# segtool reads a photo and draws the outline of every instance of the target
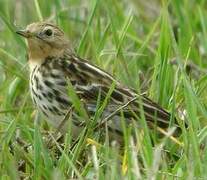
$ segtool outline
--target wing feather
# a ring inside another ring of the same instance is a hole
[[[125,116],[130,117],[134,117],[130,110],[132,110],[139,116],[141,110],[140,105],[142,105],[146,120],[152,122],[156,122],[159,127],[166,128],[169,126],[171,115],[157,104],[148,98],[142,95],[138,95],[134,90],[124,87],[121,83],[116,80],[109,74],[103,70],[96,66],[91,64],[87,61],[76,56],[72,55],[65,55],[63,60],[64,62],[63,69],[71,81],[74,82],[73,85],[77,93],[81,99],[85,100],[86,104],[94,103],[97,99],[100,92],[101,92],[101,99],[104,99],[106,95],[109,90],[112,83],[115,82],[116,86],[110,98],[110,104],[117,106],[117,108],[125,103],[126,103],[136,96],[138,97],[138,101],[133,101],[129,106],[123,110]]]

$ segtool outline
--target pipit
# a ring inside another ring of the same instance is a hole
[[[126,87],[116,80],[113,76],[96,66],[91,64],[90,62],[79,57],[72,51],[70,43],[61,29],[52,24],[44,22],[37,22],[27,26],[25,30],[17,31],[18,34],[26,38],[28,45],[28,52],[30,72],[30,88],[32,100],[39,110],[45,115],[47,120],[56,128],[59,126],[70,108],[74,105],[67,87],[69,83],[70,83],[79,98],[84,105],[83,106],[91,119],[97,111],[97,99],[103,102],[111,87],[114,83],[114,88],[108,99],[107,103],[97,123],[101,124],[101,120],[105,119],[109,131],[120,136],[123,134],[123,130],[121,122],[121,118],[124,118],[126,125],[137,123],[137,126],[140,127],[140,118],[145,119],[150,128],[155,127],[168,128],[171,116],[168,112],[163,109],[159,105],[143,95],[136,94],[136,91],[130,88]],[[80,131],[80,127],[85,125],[78,120],[80,116],[76,109],[72,109],[72,134],[76,136]]]

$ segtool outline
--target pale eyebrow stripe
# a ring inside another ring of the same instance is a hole
[[[43,26],[50,26],[54,28],[55,29],[56,29],[63,34],[65,33],[60,29],[60,28],[53,24],[48,23],[44,23],[46,24],[43,24]]]

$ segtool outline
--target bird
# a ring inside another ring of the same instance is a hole
[[[124,121],[127,126],[136,122],[138,128],[142,128],[142,124],[140,119],[144,117],[146,123],[150,129],[157,127],[164,129],[168,128],[171,120],[174,119],[176,128],[180,128],[176,119],[159,105],[144,95],[142,94],[138,94],[134,89],[124,85],[113,76],[104,70],[93,64],[90,61],[80,57],[74,52],[70,41],[59,27],[54,24],[47,22],[37,22],[27,25],[26,29],[16,31],[17,34],[27,39],[28,61],[30,72],[29,86],[33,103],[34,103],[38,110],[43,113],[49,123],[57,129],[70,110],[72,125],[72,133],[73,137],[77,137],[80,133],[85,125],[86,118],[81,118],[80,112],[76,107],[75,109],[73,99],[68,89],[69,85],[74,90],[75,94],[83,105],[79,108],[83,109],[91,120],[95,116],[98,110],[98,102],[99,100],[102,104],[108,95],[109,96],[106,102],[106,104],[97,122],[96,129],[98,131],[104,122],[111,134],[115,134],[120,138],[123,134],[123,128],[121,122],[121,118],[124,117]],[[109,94],[109,90],[113,91]]]

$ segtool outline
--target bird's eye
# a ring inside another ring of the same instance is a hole
[[[51,29],[46,29],[48,30],[45,30],[44,34],[48,35],[46,36],[51,36],[53,33]]]

